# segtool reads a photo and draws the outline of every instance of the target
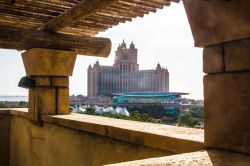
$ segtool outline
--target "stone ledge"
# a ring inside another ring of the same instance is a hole
[[[176,155],[173,155],[165,157],[153,158],[133,161],[114,164],[106,165],[107,166],[151,166],[155,165],[160,166],[167,166],[165,165],[174,166],[188,165],[195,166],[215,166],[219,165],[244,166],[249,166],[250,164],[250,156],[248,155],[237,153],[233,153],[225,151],[213,150],[209,150],[207,151],[201,151]]]
[[[10,113],[10,111],[5,108],[1,108],[0,111],[0,115],[9,115]]]
[[[1,114],[5,114],[10,115],[8,114],[19,116],[26,118],[28,118],[28,109],[26,108],[2,108],[4,109],[0,109],[0,116]]]
[[[47,115],[42,116],[42,121],[76,129],[109,137],[146,146],[159,149],[166,150],[172,152],[178,153],[189,152],[204,149],[204,131],[199,129],[194,129],[172,126],[140,122],[124,120],[114,119],[102,117],[87,115],[72,114],[70,115],[57,115],[53,116]]]
[[[190,152],[205,149],[204,140],[204,130],[172,126],[166,125],[147,123],[132,121],[116,119],[87,115],[72,114],[68,115],[42,115],[41,118],[43,122],[50,123],[79,130],[97,134],[128,142],[168,151],[176,153]],[[27,110],[10,110],[10,114],[19,116],[27,113]]]

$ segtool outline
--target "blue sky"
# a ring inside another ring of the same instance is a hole
[[[102,33],[97,36],[110,38],[112,42],[112,52],[108,58],[101,58],[78,55],[73,75],[70,79],[70,94],[87,94],[87,68],[89,64],[93,64],[98,59],[101,65],[112,65],[114,60],[114,52],[119,44],[124,39],[128,45],[133,40],[137,49],[138,47],[138,61],[141,69],[150,69],[155,68],[158,62],[163,66],[168,68],[170,75],[170,91],[187,92],[191,94],[191,97],[198,98],[202,98],[203,94],[203,84],[202,80],[203,76],[202,67],[202,48],[195,48],[191,32],[182,3],[176,4],[173,3],[170,7],[166,7],[163,9],[140,18],[133,19],[132,22],[121,23],[117,26]],[[0,50],[0,74],[1,78],[0,83],[0,95],[27,95],[27,90],[16,87],[21,77],[25,75],[25,73],[20,54],[20,52],[12,50]]]

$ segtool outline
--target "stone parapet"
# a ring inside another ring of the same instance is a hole
[[[68,115],[42,115],[41,120],[45,123],[68,128],[75,130],[91,133],[131,143],[144,146],[171,152],[174,153],[179,153],[190,152],[205,149],[204,142],[204,130],[200,129],[189,128],[174,126],[159,124],[141,122],[135,121],[116,119],[90,115],[78,114],[72,113]],[[9,109],[9,115],[14,116],[22,117],[26,119],[28,118],[28,109],[21,109]]]
[[[0,110],[0,165],[4,166],[8,166],[9,165],[9,161],[10,145],[10,116],[6,111]]]
[[[10,147],[10,165],[18,166],[41,165],[60,165],[64,166],[73,165],[101,165],[142,159],[156,157],[171,155],[178,153],[195,151],[204,149],[203,135],[204,131],[200,129],[196,129],[165,125],[140,122],[124,120],[95,116],[79,114],[61,115],[42,115],[41,118],[43,122],[42,126],[35,125],[28,120],[28,109],[9,109],[3,113],[10,117]],[[0,130],[0,136],[7,136],[2,134],[3,130]]]
[[[200,129],[196,129],[180,127],[167,125],[139,122],[126,120],[122,120],[88,115],[71,114],[67,115],[57,115],[53,116],[49,115],[42,115],[41,118],[43,122],[52,123],[57,125],[61,125],[65,127],[71,128],[88,132],[109,137],[120,140],[137,144],[149,147],[158,149],[165,150],[176,153],[190,152],[203,149],[205,148],[203,141],[204,141],[204,131]]]

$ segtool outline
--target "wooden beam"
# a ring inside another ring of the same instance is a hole
[[[75,50],[78,54],[85,55],[94,56],[107,57],[111,50],[111,43],[110,39],[106,38],[96,37],[78,36],[62,34],[36,30],[30,30],[13,27],[5,26],[0,26],[0,48],[10,49],[25,50],[32,48],[42,48],[62,50]]]
[[[82,0],[82,1],[72,8],[56,17],[48,22],[47,24],[42,27],[41,27],[38,29],[44,30],[48,30],[54,32],[58,31],[64,28],[65,27],[70,25],[91,14],[110,5],[119,0]]]

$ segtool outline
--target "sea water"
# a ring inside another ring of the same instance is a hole
[[[0,96],[0,101],[28,101],[28,96]]]

